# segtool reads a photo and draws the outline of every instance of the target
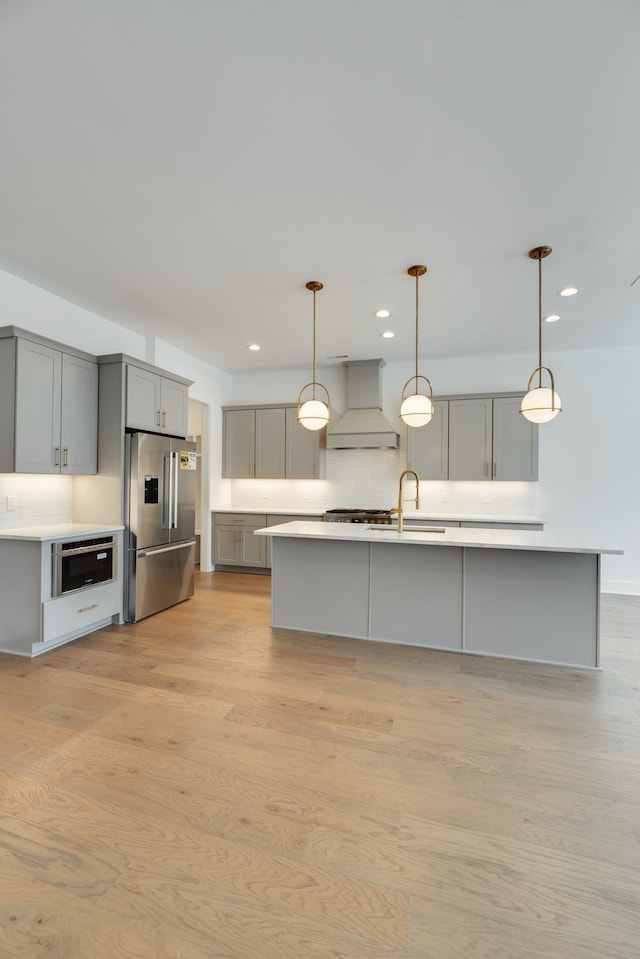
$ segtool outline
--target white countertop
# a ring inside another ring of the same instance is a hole
[[[98,526],[90,524],[66,523],[59,524],[0,530],[0,539],[5,540],[36,541],[54,541],[83,536],[100,535],[112,532],[123,530],[124,526],[120,525]]]
[[[218,507],[210,509],[212,513],[244,513],[278,515],[297,515],[324,516],[325,509],[313,509],[278,507],[263,503],[257,506],[237,507]]]
[[[361,524],[322,523],[298,521],[256,530],[256,535],[364,542],[377,542],[382,544],[399,543],[406,545],[434,545],[494,549],[507,549],[533,551],[610,554],[623,554],[621,549],[572,535],[551,534],[540,531],[500,530],[448,527],[441,533],[430,533],[407,529],[400,534],[395,529],[379,525],[372,527]]]
[[[493,524],[500,523],[525,524],[544,524],[545,521],[537,517],[506,514],[463,514],[454,512],[406,510],[404,514],[405,520],[431,520],[461,522],[484,522]],[[322,509],[295,509],[263,504],[257,506],[237,507],[225,507],[213,508],[210,512],[267,514],[323,516],[326,510]]]

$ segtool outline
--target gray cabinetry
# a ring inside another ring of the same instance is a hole
[[[228,478],[250,478],[273,479],[292,478],[313,479],[321,476],[321,459],[320,438],[317,433],[304,430],[296,421],[296,407],[279,406],[250,408],[245,407],[223,409],[223,477]]]
[[[500,481],[517,480],[531,481],[538,479],[538,427],[527,420],[520,414],[521,396],[513,397],[497,397],[493,399],[493,478]]]
[[[436,401],[434,418],[428,426],[408,431],[408,465],[417,470],[422,480],[472,480],[529,481],[538,479],[538,434],[536,425],[530,423],[519,414],[521,394],[444,397]]]
[[[449,408],[450,427],[449,442],[449,480],[479,480],[492,478],[491,466],[492,460],[492,399],[476,398],[450,401]]]
[[[126,426],[132,429],[163,433],[184,438],[187,433],[188,407],[188,385],[181,381],[172,379],[150,369],[128,364],[127,369]]]
[[[267,515],[261,514],[215,513],[214,518],[214,561],[216,568],[228,566],[233,567],[266,568],[266,543],[263,537],[254,536],[255,529],[265,528]]]
[[[422,480],[448,480],[449,426],[449,405],[447,401],[434,401],[434,417],[426,427],[408,430],[407,442],[408,446],[408,463],[410,467],[416,470]]]
[[[34,335],[11,335],[15,328],[5,328],[0,333],[0,472],[90,474],[97,472],[98,369],[95,358]]]
[[[286,478],[313,479],[321,477],[323,464],[319,432],[305,429],[297,422],[297,407],[287,407],[286,412],[286,451],[285,474]]]
[[[255,530],[295,521],[323,521],[321,516],[285,514],[263,514],[232,512],[214,512],[213,517],[213,560],[216,568],[237,568],[241,570],[266,571],[271,568],[271,540],[266,537],[254,535]]]
[[[33,657],[95,630],[119,621],[122,603],[122,580],[78,590],[59,597],[52,596],[52,541],[23,541],[2,538],[0,542],[0,565],[4,571],[0,582],[0,603],[3,613],[0,623],[0,652],[27,657]],[[119,543],[119,569],[121,560],[121,547]]]

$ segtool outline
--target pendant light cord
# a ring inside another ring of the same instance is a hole
[[[539,310],[538,325],[539,367],[539,387],[542,387],[542,257],[539,255],[538,262],[538,292]]]
[[[415,329],[415,365],[416,387],[416,394],[418,391],[418,339],[419,295],[419,276],[416,272],[415,281],[416,288],[415,293],[416,308]]]
[[[313,356],[312,387],[312,396],[315,401],[316,397],[316,291],[314,288],[313,293]]]

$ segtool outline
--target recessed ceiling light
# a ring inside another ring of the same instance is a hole
[[[578,289],[574,287],[567,287],[558,291],[558,295],[564,297],[572,296],[578,293]]]
[[[251,351],[258,351],[261,349],[259,344],[253,343],[248,345],[248,349]]]
[[[384,309],[380,309],[376,311],[375,311],[374,315],[378,318],[387,318],[390,316],[390,312],[388,310]]]
[[[549,315],[544,317],[545,322],[550,323],[556,322],[560,320],[560,315],[554,314]]]
[[[389,330],[390,331],[386,331],[381,334],[381,337],[387,339],[393,338],[395,337],[395,333],[394,332]]]

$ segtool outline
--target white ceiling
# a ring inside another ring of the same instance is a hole
[[[562,321],[545,327],[546,350],[640,343],[640,245],[640,54],[640,3],[631,0],[293,0],[3,0],[0,11],[0,267],[147,336],[158,336],[226,371],[310,366],[312,278],[326,284],[317,301],[319,366],[337,363],[326,357],[412,359],[414,347],[414,282],[405,272],[415,262],[429,266],[420,286],[421,357],[487,353],[537,349],[537,265],[525,255],[532,245],[551,244],[555,252],[544,263],[544,312],[561,312]],[[580,287],[579,296],[561,301],[555,292],[567,283]],[[374,319],[373,310],[386,305],[391,320]],[[393,341],[379,338],[385,327],[397,331]],[[262,344],[259,354],[246,351],[252,341]]]

